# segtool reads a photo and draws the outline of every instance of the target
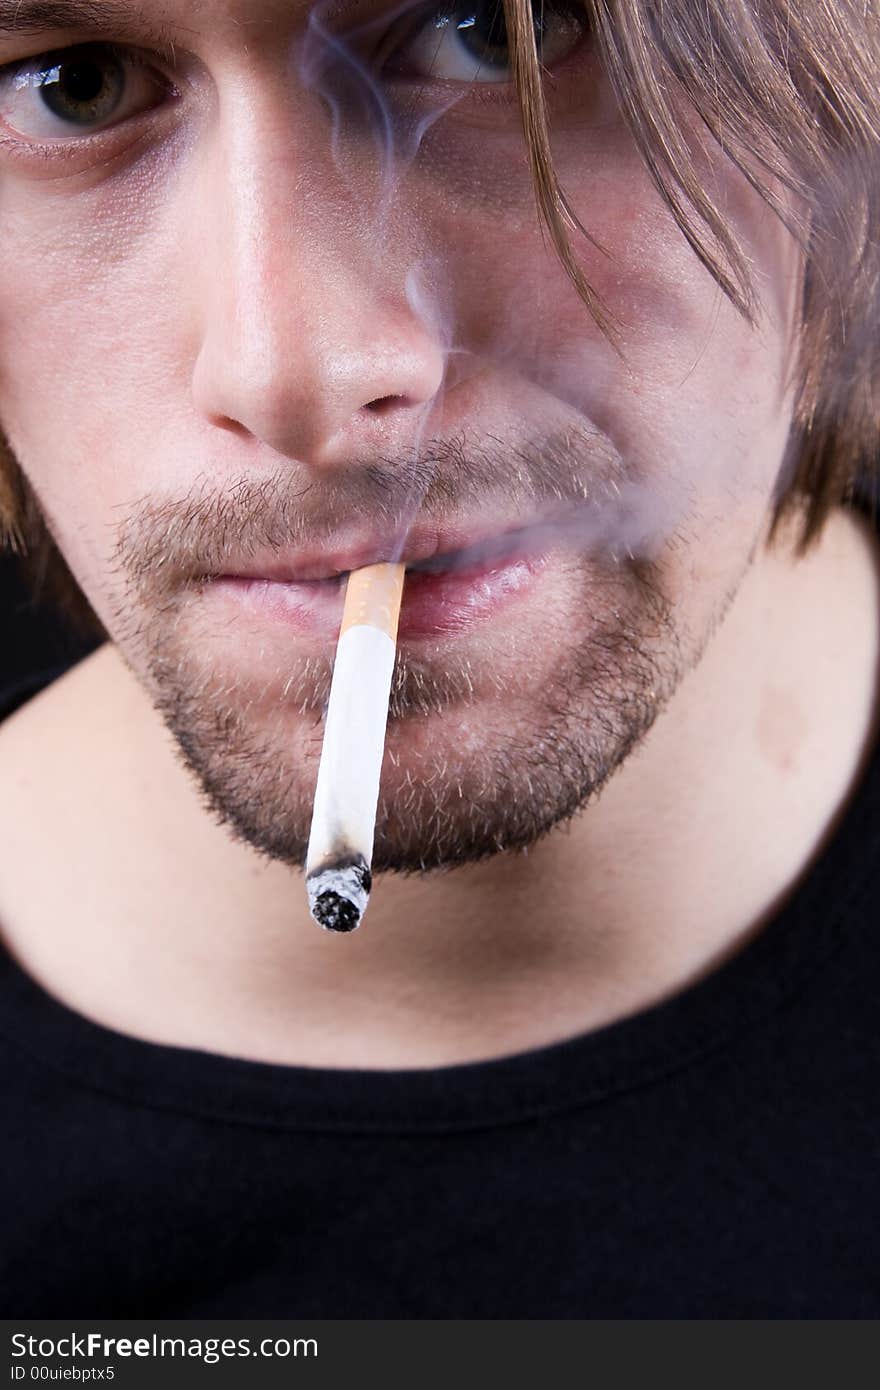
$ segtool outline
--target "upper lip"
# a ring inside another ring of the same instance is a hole
[[[221,577],[256,579],[281,583],[303,583],[333,579],[368,565],[390,561],[399,562],[411,569],[448,556],[451,560],[473,550],[474,557],[500,555],[516,546],[532,519],[521,518],[480,528],[453,525],[414,526],[403,536],[353,536],[349,539],[330,539],[325,546],[253,555],[224,567]]]

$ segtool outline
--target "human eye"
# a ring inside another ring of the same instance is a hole
[[[512,80],[511,57],[505,14],[501,0],[452,0],[446,3],[422,9],[419,15],[410,18],[406,36],[388,58],[384,69],[386,77],[469,83],[508,83]],[[545,69],[551,69],[579,47],[588,32],[588,20],[584,5],[577,0],[532,0],[532,20],[539,60]]]
[[[73,46],[4,65],[0,70],[0,121],[12,134],[30,143],[56,142],[103,132],[150,110],[167,98],[174,88],[138,51],[103,42]]]

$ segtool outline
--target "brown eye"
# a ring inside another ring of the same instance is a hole
[[[78,125],[100,124],[107,120],[119,106],[125,91],[126,77],[123,65],[112,52],[98,48],[84,49],[80,48],[59,61],[46,64],[29,75],[31,84],[38,90],[40,99],[55,116]]]
[[[470,0],[466,3],[438,7],[432,11],[393,61],[393,75],[467,82],[507,82],[511,80],[510,53],[506,21],[501,0]],[[532,8],[536,47],[542,64],[549,68],[575,48],[585,33],[587,25],[586,13],[576,9],[574,0],[537,0]]]
[[[458,42],[462,49],[478,62],[493,67],[501,66],[506,68],[509,61],[509,51],[506,22],[503,6],[499,0],[483,0],[483,3],[465,7],[469,12],[453,18]]]
[[[55,139],[96,132],[153,108],[172,93],[171,84],[134,52],[96,43],[39,55],[0,72],[0,119],[18,134],[32,140]]]

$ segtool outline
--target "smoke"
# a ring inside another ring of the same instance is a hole
[[[289,577],[333,585],[339,576],[320,568],[322,556],[361,555],[357,563],[403,558],[417,572],[479,570],[554,554],[522,622],[501,619],[486,633],[401,646],[392,694],[377,866],[413,868],[455,862],[530,842],[586,803],[643,737],[709,636],[751,559],[752,532],[721,558],[707,596],[698,583],[715,514],[733,513],[749,490],[770,492],[755,440],[771,460],[786,426],[773,387],[760,394],[754,365],[718,346],[725,325],[747,332],[682,238],[615,130],[601,149],[574,77],[568,89],[576,119],[561,120],[554,152],[573,207],[615,259],[597,253],[630,356],[604,338],[541,236],[515,100],[497,91],[504,53],[490,8],[428,11],[411,3],[343,31],[334,7],[320,0],[291,56],[292,78],[308,98],[317,174],[296,214],[297,234],[327,237],[321,274],[358,267],[359,313],[376,306],[378,353],[388,344],[390,323],[431,344],[444,366],[431,398],[396,409],[399,431],[347,431],[350,451],[325,468],[287,457],[272,471],[223,478],[207,471],[183,492],[156,492],[126,512],[113,559],[124,593],[115,622],[149,675],[158,706],[218,812],[252,844],[294,864],[304,851],[331,659],[326,643],[289,644],[265,625],[240,623],[230,659],[230,620],[213,577],[258,573],[267,556],[299,557],[316,572]],[[548,34],[575,52],[572,12],[548,9]],[[754,247],[756,268],[771,275],[778,244],[771,234]],[[395,410],[395,397],[376,398],[372,418]],[[766,374],[773,379],[776,349],[770,340]],[[757,534],[759,506],[744,517]],[[725,400],[708,401],[707,380]]]
[[[652,558],[660,538],[672,530],[686,503],[674,485],[664,490],[632,477],[611,440],[596,428],[581,426],[532,440],[417,441],[410,455],[353,461],[343,481],[309,479],[292,468],[257,482],[243,476],[235,487],[220,492],[207,476],[183,498],[146,499],[133,509],[119,529],[114,561],[117,572],[150,604],[161,603],[181,587],[196,584],[217,573],[234,573],[238,564],[276,552],[311,554],[368,543],[375,559],[396,560],[404,553],[417,507],[420,527],[437,536],[438,550],[412,566],[421,572],[460,570],[564,550],[617,562]],[[474,516],[483,518],[485,536],[469,539]],[[458,543],[443,546],[444,535]]]
[[[353,234],[369,248],[365,262],[377,302],[396,301],[442,356],[444,368],[438,391],[411,417],[406,459],[386,459],[387,477],[394,473],[393,499],[348,492],[349,512],[368,509],[373,524],[387,527],[391,559],[403,554],[407,529],[431,513],[428,492],[438,486],[435,464],[451,439],[445,403],[472,392],[481,435],[456,432],[460,448],[484,467],[486,454],[515,435],[529,440],[532,453],[565,436],[572,441],[602,435],[615,460],[613,487],[584,506],[582,498],[521,528],[521,546],[541,550],[553,543],[648,559],[669,539],[693,505],[695,490],[721,496],[736,490],[741,451],[738,443],[683,435],[680,450],[653,458],[627,437],[626,428],[603,413],[604,382],[620,375],[621,360],[593,323],[541,236],[515,103],[508,93],[505,120],[482,115],[509,85],[502,10],[490,1],[465,7],[441,3],[432,10],[411,0],[343,29],[332,0],[319,0],[291,54],[293,78],[325,114],[329,160],[346,193]],[[655,389],[672,389],[690,372],[717,328],[719,293],[705,324],[683,322],[676,286],[644,272],[652,302],[694,354],[691,363],[671,353],[667,378],[654,380]],[[547,6],[535,23],[547,62],[576,53],[586,33],[570,8]],[[553,151],[563,184],[578,194],[583,135],[563,120]],[[491,376],[505,381],[521,406],[514,431],[481,409],[480,384]],[[485,227],[487,208],[498,214],[497,262],[487,283],[485,241],[469,235],[469,225]],[[525,274],[505,273],[506,219],[525,246]],[[552,306],[564,288],[573,306],[566,317],[553,323]],[[574,98],[585,132],[595,113],[582,94]],[[509,448],[504,463],[509,488],[522,444]],[[582,477],[593,465],[589,447],[574,470]],[[333,527],[345,524],[334,504],[325,513]],[[575,209],[589,223],[590,207]],[[349,470],[369,477],[369,467]]]
[[[405,0],[396,8],[341,33],[332,28],[329,18],[334,8],[328,0],[320,0],[308,15],[306,33],[294,56],[294,71],[303,88],[318,97],[331,117],[330,148],[335,167],[345,176],[350,157],[363,156],[365,144],[371,148],[378,182],[372,208],[377,236],[385,231],[400,183],[419,151],[425,135],[460,99],[456,92],[424,102],[424,92],[394,104],[389,101],[375,57],[391,33],[427,24],[429,16],[418,0]]]

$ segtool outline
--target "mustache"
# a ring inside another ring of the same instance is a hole
[[[345,528],[368,526],[372,533],[402,540],[413,521],[432,522],[460,515],[471,516],[485,508],[503,508],[508,515],[526,517],[550,508],[562,531],[578,528],[577,518],[608,516],[626,511],[631,483],[618,450],[602,431],[578,426],[534,440],[514,443],[484,435],[478,445],[467,445],[463,438],[425,443],[408,455],[373,457],[319,474],[294,462],[264,478],[240,476],[221,488],[211,474],[201,473],[188,493],[180,497],[144,497],[131,506],[118,527],[112,565],[128,584],[142,590],[166,591],[226,568],[231,560],[330,544]]]

